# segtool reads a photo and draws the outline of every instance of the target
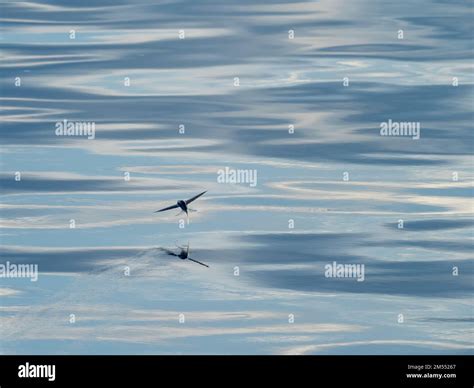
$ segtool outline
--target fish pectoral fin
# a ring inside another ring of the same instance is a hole
[[[207,192],[208,191],[205,191],[185,201],[186,205],[192,202]]]
[[[177,208],[179,207],[176,203],[175,205],[169,206],[165,208],[155,211],[155,213],[160,212],[161,212]]]
[[[196,263],[206,267],[209,268],[209,266],[208,265],[194,259],[188,257],[188,260],[192,261]]]

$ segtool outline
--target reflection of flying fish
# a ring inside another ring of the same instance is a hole
[[[192,202],[207,192],[208,191],[205,191],[187,200],[180,200],[174,205],[155,211],[155,213],[169,210],[177,208],[181,208],[181,212],[177,214],[179,215],[184,211],[188,217],[188,211],[196,211],[187,207],[188,204]]]
[[[189,241],[187,247],[183,247],[177,246],[181,250],[179,254],[177,254],[174,252],[170,250],[163,248],[159,248],[164,251],[168,254],[168,255],[178,257],[182,260],[187,260],[185,259],[192,261],[201,265],[209,268],[209,266],[203,263],[189,257]]]

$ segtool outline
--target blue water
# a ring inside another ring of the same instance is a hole
[[[1,263],[38,264],[39,279],[0,277],[0,353],[13,354],[467,354],[473,350],[472,170],[473,76],[472,3],[465,1],[424,0],[395,2],[386,0],[325,1],[70,1],[1,2],[1,84]],[[381,124],[390,121],[420,124],[419,140],[409,136],[380,136]],[[325,266],[333,263],[365,266],[365,279],[326,277]],[[56,124],[64,121],[94,123],[94,136],[56,136]],[[218,182],[218,170],[226,168],[256,172],[256,182]],[[206,190],[206,194],[191,204],[189,225],[176,209],[161,213],[152,212]],[[210,267],[172,256],[189,244],[189,257]]]

